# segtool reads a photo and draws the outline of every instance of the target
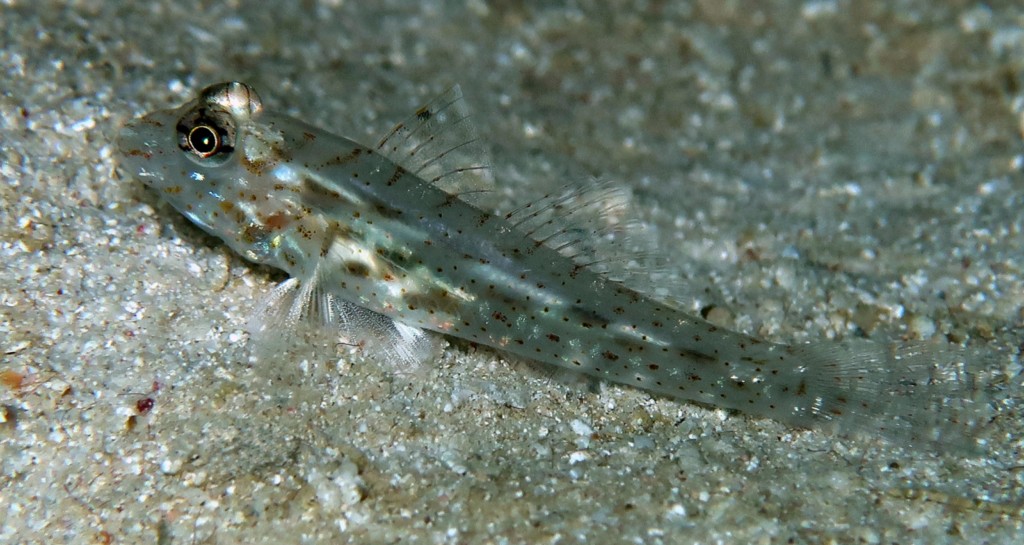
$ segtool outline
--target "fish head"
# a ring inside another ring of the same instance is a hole
[[[120,168],[131,177],[139,179],[199,227],[229,243],[235,250],[255,261],[259,261],[260,247],[268,244],[270,230],[266,225],[282,215],[271,204],[273,177],[266,172],[267,166],[279,161],[284,145],[274,131],[259,122],[263,109],[260,97],[251,86],[237,81],[208,86],[194,99],[177,108],[152,112],[129,122],[121,129],[117,141],[117,154]]]

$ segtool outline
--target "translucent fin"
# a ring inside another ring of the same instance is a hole
[[[493,190],[494,182],[489,167],[489,157],[471,121],[469,112],[459,86],[455,85],[419,109],[411,116],[394,127],[376,146],[377,151],[390,160],[446,191],[474,204],[476,199]]]
[[[914,446],[926,445],[941,451],[976,452],[983,446],[979,439],[993,412],[992,400],[979,373],[981,356],[945,343],[925,342],[882,344],[865,341],[810,344],[793,348],[798,359],[807,364],[798,369],[813,403],[793,411],[791,420],[802,425],[831,428],[838,433],[884,437],[897,445]]]
[[[565,186],[504,215],[506,219],[532,239],[552,248],[581,266],[642,291],[652,277],[664,271],[667,262],[656,251],[653,240],[641,222],[635,220],[631,210],[629,192],[612,181],[595,181],[589,183]]]
[[[439,340],[420,329],[395,322],[387,317],[338,298],[323,288],[315,274],[314,277],[304,282],[292,278],[281,283],[268,294],[248,323],[250,334],[267,350],[287,342],[305,323],[334,333],[340,342],[371,355],[380,354],[389,362],[394,362],[404,369],[416,369],[437,352]]]

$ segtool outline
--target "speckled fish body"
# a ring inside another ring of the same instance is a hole
[[[324,297],[387,317],[403,327],[427,329],[500,349],[506,352],[679,399],[695,401],[777,419],[794,425],[887,432],[932,441],[969,429],[971,383],[960,362],[941,367],[925,345],[775,344],[721,328],[611,280],[536,234],[529,211],[499,216],[478,208],[422,176],[423,159],[396,162],[387,140],[372,148],[266,109],[252,88],[239,82],[205,88],[198,98],[178,109],[154,112],[126,126],[120,140],[121,166],[157,191],[178,210],[247,259],[284,270],[315,299]],[[425,119],[442,112],[427,106],[410,119]]]

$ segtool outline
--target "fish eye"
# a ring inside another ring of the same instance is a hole
[[[235,129],[235,122],[228,113],[221,110],[209,108],[198,108],[189,112],[179,120],[177,125],[178,143],[181,150],[187,153],[191,159],[205,166],[216,166],[225,163],[234,151]]]
[[[217,153],[221,147],[220,137],[217,131],[212,127],[208,125],[199,125],[192,128],[187,135],[187,142],[191,151],[201,158],[207,158]]]

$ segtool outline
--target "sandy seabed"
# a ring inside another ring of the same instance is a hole
[[[1023,476],[1019,351],[1024,304],[1024,145],[1024,9],[959,2],[657,2],[468,2],[301,2],[267,6],[254,2],[0,2],[4,33],[0,59],[0,452],[0,543],[22,543],[1019,543]],[[302,345],[275,361],[257,360],[243,330],[250,312],[281,275],[248,264],[193,226],[138,182],[115,172],[114,138],[121,123],[148,110],[179,105],[208,83],[236,79],[258,87],[266,105],[369,144],[443,88],[460,82],[508,207],[577,179],[621,180],[667,261],[665,285],[687,309],[729,327],[780,342],[865,337],[881,340],[943,338],[981,351],[987,377],[1002,394],[984,454],[968,457],[898,448],[867,438],[845,439],[609,385],[565,384],[483,348],[452,341],[434,364],[413,371],[317,345]]]

